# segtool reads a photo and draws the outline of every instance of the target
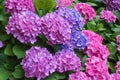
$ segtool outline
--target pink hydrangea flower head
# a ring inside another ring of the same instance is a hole
[[[63,19],[65,18],[63,18],[57,14],[55,13],[51,13],[47,14],[41,18],[41,23],[42,21],[41,27],[42,29],[41,30],[43,35],[45,35],[45,37],[46,37],[48,41],[47,40],[48,44],[52,45],[57,44],[65,44],[69,42],[70,40],[71,32],[71,28],[72,26],[68,23],[69,22]]]
[[[120,74],[120,61],[118,61],[116,67],[115,65],[116,71],[116,73]]]
[[[103,39],[101,36],[90,30],[82,30],[83,33],[88,37],[89,41],[89,42],[94,41],[102,43]]]
[[[30,11],[22,11],[24,12],[16,13],[15,13],[10,17],[9,18],[8,24],[6,26],[6,30],[7,34],[11,34],[10,33],[22,43],[34,43],[36,40],[36,36],[40,33],[41,29],[40,24],[40,20],[38,16],[32,12]]]
[[[89,57],[95,56],[100,58],[104,60],[108,60],[107,59],[109,55],[109,52],[106,46],[101,44],[102,43],[96,43],[95,41],[91,41],[93,42],[90,42],[86,49],[84,50],[85,52],[88,56]]]
[[[73,51],[66,49],[61,49],[63,50],[58,50],[60,51],[56,52],[55,56],[54,56],[57,62],[57,67],[56,71],[60,72],[60,73],[68,71],[80,71],[81,67],[81,63],[80,58],[75,55]]]
[[[69,75],[69,79],[67,80],[91,80],[91,78],[87,76],[84,72],[75,72],[77,73],[73,73]]]
[[[5,11],[10,13],[19,12],[27,10],[34,12],[34,8],[33,1],[31,0],[5,0],[5,5],[4,3]]]
[[[120,74],[119,73],[115,73],[110,75],[110,80],[120,80]]]
[[[87,75],[91,76],[92,80],[109,80],[110,76],[108,70],[108,68],[106,64],[106,61],[105,61],[98,57],[93,56],[91,57],[86,59],[86,63],[85,64],[86,68],[86,72],[85,70],[86,74],[89,74]]]
[[[108,58],[109,52],[106,46],[102,44],[103,38],[99,35],[93,32],[94,31],[86,30],[81,31],[88,37],[89,43],[89,44],[85,50],[84,48],[85,53],[87,53],[88,57],[90,57],[94,56],[99,57],[104,60],[106,60]]]
[[[55,6],[58,7],[66,7],[71,5],[74,0],[56,0],[57,5]]]
[[[102,10],[100,13],[100,19],[105,21],[109,23],[111,22],[115,22],[116,20],[116,16],[110,11],[106,10]]]
[[[46,48],[42,48],[35,46],[37,47],[32,47],[28,50],[26,52],[25,58],[23,58],[21,64],[23,69],[25,73],[25,76],[28,78],[33,77],[37,77],[37,80],[41,80],[39,79],[44,78],[47,76],[51,73],[55,72],[56,66],[56,62],[52,55],[53,54],[50,54]]]
[[[116,40],[117,43],[120,44],[120,35],[117,35]]]
[[[80,2],[80,3],[75,4],[74,8],[81,14],[83,15],[83,18],[87,20],[88,18],[88,20],[92,20],[96,15],[95,11],[89,4]]]
[[[0,48],[2,48],[3,44],[1,40],[0,43]]]

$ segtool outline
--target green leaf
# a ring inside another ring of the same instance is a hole
[[[120,62],[120,54],[118,52],[117,57]]]
[[[110,53],[109,58],[110,59],[114,59],[112,60],[117,61],[117,58],[115,52],[116,54],[116,44],[114,42],[110,42],[112,43],[107,44],[107,47]]]
[[[34,0],[35,7],[36,7],[41,10],[42,10],[42,13],[43,15],[54,8],[55,4],[55,0]]]
[[[1,32],[0,35],[0,40],[5,41],[9,39],[10,37],[10,36],[3,32]]]
[[[86,2],[90,5],[93,6],[97,6],[97,4],[90,2]]]
[[[50,74],[49,76],[43,79],[44,80],[59,80],[57,79],[56,78],[54,74]]]
[[[16,78],[22,78],[24,75],[24,73],[20,65],[18,65],[15,67],[15,71],[11,74]]]
[[[99,31],[104,31],[105,29],[102,23],[98,23],[96,27],[97,27]]]
[[[113,12],[119,21],[120,21],[120,16],[119,12],[115,11],[113,11]]]
[[[16,55],[18,59],[23,58],[25,55],[26,48],[24,46],[20,45],[16,45],[13,47],[13,51],[15,55]]]
[[[107,44],[107,46],[111,54],[115,54],[116,52],[116,44],[114,42],[110,42],[112,43]]]
[[[66,75],[63,73],[54,73],[55,76],[57,80],[64,79],[66,78]]]
[[[4,52],[4,54],[10,56],[14,56],[14,54],[12,50],[13,46],[12,44],[8,44],[5,49]]]
[[[11,72],[7,70],[3,67],[0,67],[0,80],[7,80],[9,77],[11,73]]]
[[[115,71],[115,63],[110,60],[108,62],[107,60],[107,65],[108,67],[111,71],[113,74]]]

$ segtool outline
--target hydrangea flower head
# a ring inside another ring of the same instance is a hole
[[[93,56],[91,57],[86,59],[86,64],[85,62],[86,69],[85,73],[86,71],[86,75],[87,73],[90,77],[91,76],[92,79],[90,80],[109,80],[110,76],[108,70],[108,68],[105,61],[104,62],[101,58]]]
[[[89,43],[87,47],[87,48],[84,49],[84,50],[87,54],[89,57],[95,56],[99,57],[104,60],[106,60],[108,58],[109,52],[106,46],[102,44],[103,39],[102,38],[102,37],[95,33],[89,30],[83,30],[82,32],[88,37]]]
[[[5,0],[5,5],[4,3],[5,10],[6,12],[10,12],[11,13],[24,11],[28,10],[34,12],[34,8],[33,1],[31,0]]]
[[[30,43],[28,42],[33,43],[36,41],[36,37],[40,32],[41,29],[40,24],[40,20],[38,16],[32,12],[30,11],[22,11],[24,12],[16,13],[15,13],[10,17],[9,18],[8,24],[6,26],[6,30],[7,34],[11,34],[10,33],[22,43]]]
[[[109,23],[110,22],[115,22],[116,20],[116,16],[110,11],[106,10],[102,10],[100,13],[100,19],[105,21]]]
[[[109,52],[106,46],[101,44],[102,43],[90,42],[86,49],[84,50],[86,54],[87,52],[88,57],[90,57],[95,56],[100,58],[104,60],[106,60],[108,58],[109,54]]]
[[[3,44],[1,40],[0,43],[0,48],[2,48]]]
[[[104,0],[104,1],[106,5],[106,10],[110,10],[111,11],[115,10],[119,12],[120,12],[120,0]]]
[[[75,72],[77,73],[73,73],[69,75],[69,79],[67,80],[92,80],[83,72]]]
[[[85,17],[83,18],[87,20],[92,20],[96,15],[95,11],[94,10],[89,4],[80,2],[80,3],[75,4],[74,9],[75,7],[75,11],[76,10]]]
[[[74,48],[78,49],[82,49],[86,48],[89,42],[88,43],[88,38],[81,32],[77,30],[72,30],[71,37],[71,43],[74,47]]]
[[[62,6],[66,7],[71,5],[74,0],[56,0],[57,5],[55,6],[58,7],[64,7]]]
[[[56,52],[55,56],[54,56],[57,62],[57,67],[56,71],[60,72],[60,73],[68,71],[80,71],[81,67],[81,63],[80,58],[75,55],[73,51],[66,49],[61,49],[63,50],[58,50],[60,51]]]
[[[89,41],[92,42],[90,41],[94,41],[102,43],[103,39],[101,36],[90,30],[82,30],[83,33],[87,36]]]
[[[71,8],[61,7],[59,7],[55,12],[69,22],[70,25],[71,23],[72,27],[82,29],[82,18],[80,14],[78,14],[80,13],[75,10]]]
[[[119,73],[115,73],[110,75],[110,80],[120,80],[120,74]]]
[[[25,59],[24,57],[21,63],[23,70],[24,68],[25,76],[28,78],[33,77],[37,77],[37,80],[41,80],[39,79],[44,78],[49,75],[49,74],[54,72],[56,68],[56,62],[53,57],[52,54],[50,54],[46,48],[42,48],[35,46],[37,47],[33,47],[26,51]]]
[[[69,42],[70,41],[71,29],[72,26],[67,22],[69,21],[67,21],[62,17],[55,13],[51,13],[47,14],[41,18],[41,23],[42,21],[41,27],[42,29],[41,30],[43,35],[45,35],[45,37],[46,37],[48,41],[47,40],[48,44],[52,45],[57,44],[65,44]]]

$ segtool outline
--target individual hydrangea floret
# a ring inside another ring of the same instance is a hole
[[[104,0],[104,1],[106,5],[106,10],[110,10],[111,11],[115,10],[119,12],[120,12],[120,0]]]
[[[116,16],[110,11],[106,10],[102,10],[100,13],[100,19],[109,23],[111,22],[115,22],[116,20]]]
[[[5,11],[11,13],[24,11],[28,10],[34,12],[34,8],[33,1],[31,0],[5,0],[5,5],[4,3]]]
[[[72,27],[80,29],[82,29],[82,18],[80,14],[78,14],[80,13],[75,10],[71,8],[61,7],[59,8],[55,11],[55,12],[69,22],[70,25],[72,25]]]
[[[88,38],[89,42],[93,41],[102,43],[103,39],[101,36],[90,30],[82,30],[82,31]]]
[[[55,6],[58,7],[66,7],[71,5],[74,0],[56,0],[57,5]]]
[[[108,68],[106,64],[106,61],[105,61],[98,57],[93,56],[91,57],[86,59],[86,64],[85,62],[86,70],[85,69],[86,75],[87,73],[90,77],[91,75],[91,80],[109,80],[110,76],[109,71],[108,73]]]
[[[67,21],[62,17],[55,13],[51,13],[47,14],[41,18],[41,23],[42,21],[41,28],[43,29],[41,29],[43,36],[44,34],[47,39],[48,44],[52,45],[57,44],[65,44],[69,42],[70,41],[71,29],[72,26],[67,22],[69,21]]]
[[[80,58],[75,55],[73,51],[66,49],[61,49],[63,50],[58,50],[60,51],[56,52],[55,56],[54,56],[57,62],[57,67],[56,71],[60,72],[60,73],[68,71],[76,71],[74,72],[79,71],[80,71],[81,67],[81,63]]]
[[[89,77],[83,72],[75,72],[77,73],[73,73],[69,75],[69,79],[67,80],[91,80],[90,77]]]
[[[34,43],[36,40],[36,36],[40,33],[41,29],[40,24],[40,20],[38,16],[32,12],[30,11],[23,11],[25,12],[15,13],[10,17],[9,18],[8,24],[6,26],[6,30],[7,34],[11,34],[10,33],[22,43]]]
[[[3,44],[1,40],[0,42],[0,48],[4,47],[3,46]]]
[[[26,52],[25,59],[24,57],[21,63],[23,69],[25,73],[25,75],[27,78],[36,77],[37,77],[37,80],[41,80],[39,79],[44,78],[47,76],[51,73],[55,72],[56,66],[56,62],[53,56],[52,57],[52,53],[51,55],[46,48],[42,48],[35,46],[37,47],[32,47],[28,50]]]
[[[80,3],[75,4],[74,6],[75,10],[76,10],[81,14],[83,15],[84,20],[93,20],[93,19],[96,15],[95,11],[89,4],[80,2]]]
[[[72,30],[71,35],[71,43],[74,47],[74,48],[78,49],[82,49],[86,48],[89,42],[88,43],[88,38],[81,32],[77,30],[73,31],[75,30]]]

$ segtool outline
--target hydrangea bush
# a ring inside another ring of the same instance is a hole
[[[0,80],[120,80],[120,8],[119,3],[120,5],[120,0],[0,0]]]

